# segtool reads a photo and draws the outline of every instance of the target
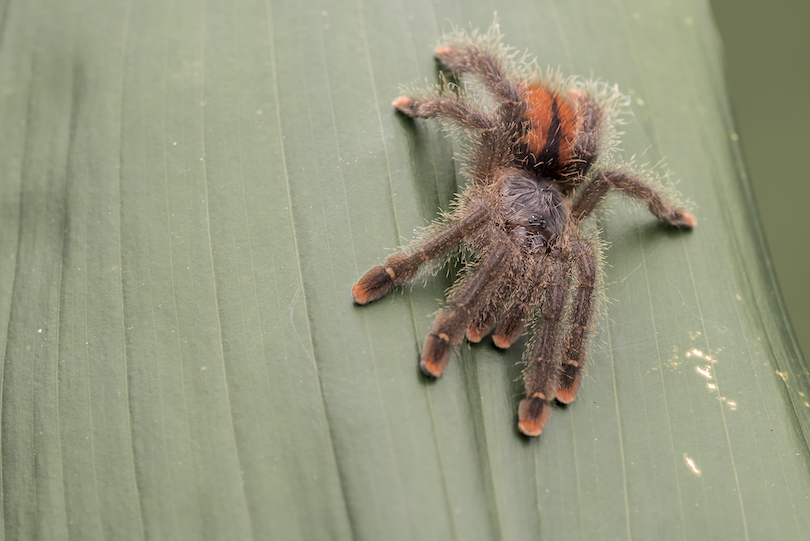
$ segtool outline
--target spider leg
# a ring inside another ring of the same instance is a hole
[[[493,129],[484,131],[477,146],[478,150],[473,161],[473,173],[478,183],[486,184],[491,176],[497,169],[507,166],[514,159],[513,152],[515,143],[522,135],[526,124],[525,119],[526,107],[522,85],[514,83],[506,73],[500,60],[494,55],[474,43],[439,46],[433,53],[448,69],[458,74],[470,74],[479,76],[490,91],[500,103],[497,114],[497,119],[493,124]]]
[[[453,97],[437,97],[426,99],[421,99],[408,96],[400,96],[391,103],[398,111],[415,118],[448,118],[469,129],[479,131],[481,135],[477,145],[479,149],[473,160],[473,177],[477,183],[486,183],[491,182],[491,175],[499,168],[507,166],[512,160],[511,147],[512,141],[499,134],[495,121],[485,114],[470,108],[463,101]]]
[[[393,254],[387,258],[383,265],[374,267],[365,273],[352,289],[352,294],[356,303],[362,305],[379,299],[391,292],[395,285],[401,285],[413,279],[422,264],[438,256],[465,237],[476,231],[489,216],[489,207],[488,203],[481,203],[479,207],[471,212],[462,220],[453,223],[449,226],[435,233],[411,253],[401,252]]]
[[[454,97],[437,97],[429,99],[419,99],[408,96],[400,96],[393,101],[392,105],[401,112],[411,117],[428,119],[435,118],[447,118],[455,121],[468,129],[477,130],[487,130],[493,128],[493,122],[487,115],[469,108],[466,104]]]
[[[569,279],[568,275],[569,265],[563,258],[561,250],[557,248],[550,255],[551,262],[542,314],[543,318],[531,355],[529,365],[524,375],[526,397],[519,403],[519,430],[527,436],[538,436],[551,415],[551,402],[556,396],[556,382],[559,369],[558,360],[560,320],[564,308]]]
[[[657,191],[643,182],[621,171],[615,170],[600,172],[584,189],[575,200],[572,206],[572,215],[576,221],[581,221],[591,213],[606,195],[612,187],[626,194],[646,202],[650,212],[662,221],[671,225],[682,228],[693,228],[696,224],[696,220],[692,214],[685,210],[678,209],[669,204]]]
[[[500,100],[507,103],[518,103],[522,97],[519,87],[512,83],[504,72],[499,60],[475,44],[467,43],[460,47],[440,46],[434,52],[435,56],[450,70],[458,74],[469,73],[480,76],[494,95]]]
[[[470,323],[486,305],[493,291],[497,290],[501,277],[510,264],[509,257],[511,250],[508,244],[508,240],[503,234],[503,238],[492,239],[492,248],[484,258],[482,263],[474,273],[463,281],[458,289],[451,294],[452,309],[440,313],[435,321],[433,331],[426,337],[422,359],[420,365],[424,374],[436,377],[440,376],[448,362],[452,348],[461,342]]]
[[[593,295],[596,279],[596,264],[593,253],[590,247],[580,241],[573,248],[573,258],[576,264],[577,272],[577,289],[572,308],[571,326],[564,344],[562,365],[558,377],[556,395],[558,401],[567,404],[573,401],[581,383],[581,371],[585,364],[586,355],[584,341],[593,311]]]
[[[465,330],[465,334],[468,341],[473,343],[477,343],[493,329],[497,323],[497,316],[502,307],[503,300],[509,297],[516,284],[513,276],[511,275],[502,279],[500,285],[487,301],[485,307],[476,314]]]
[[[503,312],[504,305],[520,288],[520,284],[526,281],[518,279],[526,260],[528,254],[519,252],[520,248],[525,245],[528,239],[526,227],[517,227],[509,236],[515,247],[516,253],[510,268],[503,272],[499,286],[488,299],[485,305],[471,321],[465,331],[468,341],[477,343],[497,326],[499,313]]]
[[[396,99],[392,104],[400,111],[413,117],[426,118],[447,117],[470,129],[481,131],[481,137],[476,146],[478,150],[473,159],[472,175],[480,185],[492,182],[491,176],[500,168],[508,166],[514,159],[513,148],[525,127],[525,107],[522,86],[511,81],[505,72],[500,60],[491,53],[472,43],[460,43],[455,46],[441,46],[435,50],[436,57],[449,69],[458,74],[473,74],[482,78],[487,87],[500,103],[497,113],[495,118],[474,110],[458,98],[442,96],[423,100],[405,96]]]
[[[509,348],[523,333],[528,319],[538,302],[542,288],[538,286],[542,281],[544,273],[547,269],[548,259],[542,254],[536,254],[539,255],[527,269],[527,273],[522,279],[519,287],[503,310],[492,337],[493,343],[498,347],[504,349]]]

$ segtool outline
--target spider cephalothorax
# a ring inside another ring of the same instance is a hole
[[[394,108],[411,117],[448,119],[473,133],[475,147],[469,161],[471,182],[456,199],[452,212],[428,229],[423,239],[410,249],[389,256],[382,266],[371,268],[351,290],[357,304],[365,304],[388,294],[396,286],[411,281],[424,263],[438,258],[456,246],[471,254],[461,277],[448,293],[448,307],[439,314],[425,342],[421,368],[427,374],[438,378],[447,364],[452,349],[465,338],[475,343],[491,332],[496,347],[507,348],[522,335],[528,323],[536,320],[534,336],[526,350],[524,380],[526,397],[519,404],[519,429],[529,437],[540,434],[550,415],[551,400],[570,403],[577,393],[585,360],[585,343],[595,309],[595,291],[600,272],[597,241],[581,232],[581,225],[612,188],[643,201],[657,218],[675,227],[692,228],[697,224],[693,215],[676,207],[627,168],[600,167],[597,160],[610,143],[617,93],[605,87],[533,76],[525,65],[514,61],[496,39],[496,28],[484,36],[456,34],[434,54],[452,73],[474,76],[494,98],[495,106],[472,105],[464,89],[448,84],[423,97],[402,96],[393,101]]]

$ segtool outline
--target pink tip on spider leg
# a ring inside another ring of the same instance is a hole
[[[493,342],[498,348],[505,349],[509,348],[514,342],[518,340],[525,330],[525,319],[521,318],[507,318],[500,323],[496,328],[492,338]]]
[[[404,112],[408,112],[413,101],[412,97],[406,96],[401,96],[392,101],[392,106],[397,109]]]
[[[570,404],[575,398],[581,383],[582,377],[581,373],[576,373],[575,377],[570,378],[566,381],[560,381],[556,393],[556,399],[563,404]]]
[[[468,341],[472,343],[478,343],[482,340],[483,336],[480,330],[473,326],[471,326],[466,329],[465,334]]]
[[[392,291],[394,286],[390,273],[383,266],[377,266],[369,270],[352,288],[352,294],[355,301],[358,305],[363,305],[383,297]]]
[[[521,336],[525,326],[520,326],[519,328],[511,330],[513,332],[506,332],[502,331],[495,334],[491,337],[495,346],[501,349],[507,349]]]
[[[686,211],[682,211],[682,217],[683,227],[694,228],[697,224],[696,218],[690,213]]]
[[[452,52],[452,48],[446,45],[445,45],[437,47],[434,51],[434,55],[437,57],[445,56],[451,53]]]
[[[532,437],[540,435],[551,414],[551,405],[540,397],[531,397],[521,400],[518,409],[519,422],[518,428],[524,435]]]
[[[450,345],[446,335],[430,333],[425,340],[423,356],[420,363],[420,367],[424,374],[433,377],[439,377],[448,363],[451,351]]]
[[[468,326],[465,332],[468,341],[472,343],[479,343],[483,338],[485,336],[490,333],[496,321],[487,318],[483,321],[479,321],[472,325]]]

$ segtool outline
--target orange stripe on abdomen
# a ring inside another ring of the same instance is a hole
[[[554,171],[559,171],[571,160],[576,127],[575,113],[564,99],[544,86],[538,84],[524,87],[525,96],[528,104],[527,117],[530,122],[530,126],[526,136],[526,144],[530,153],[536,162]]]

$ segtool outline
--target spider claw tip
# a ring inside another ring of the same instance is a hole
[[[352,295],[354,300],[356,304],[362,305],[367,304],[370,300],[370,296],[368,291],[362,284],[358,282],[352,288]]]
[[[412,97],[406,96],[401,96],[392,101],[392,106],[400,111],[407,112],[411,105],[413,101]]]
[[[477,329],[473,327],[468,327],[465,332],[467,340],[472,343],[478,343],[483,339],[483,334]]]
[[[519,338],[522,333],[522,328],[515,332],[509,333],[498,333],[493,335],[492,339],[495,346],[501,349],[507,349]]]
[[[438,57],[444,56],[452,52],[452,48],[446,45],[443,45],[438,47],[434,50],[434,54],[437,58]]]
[[[540,435],[551,414],[551,408],[549,404],[542,399],[536,397],[521,399],[518,410],[519,421],[518,426],[519,430],[526,436],[534,437]]]
[[[582,380],[582,376],[578,363],[568,363],[563,366],[563,370],[558,381],[556,392],[556,398],[560,403],[569,404],[575,399]]]
[[[443,337],[432,333],[427,336],[425,341],[423,357],[420,363],[420,367],[425,375],[431,376],[437,378],[441,375],[449,361],[450,353],[450,347],[448,341]]]
[[[420,367],[423,374],[429,377],[437,378],[441,376],[442,370],[434,364],[426,362],[424,359],[420,363]]]
[[[697,221],[693,214],[683,210],[682,215],[682,222],[684,227],[693,228],[697,225]]]
[[[394,283],[389,272],[383,266],[378,266],[369,270],[352,288],[352,296],[357,304],[363,305],[381,298],[385,296],[393,290]]]
[[[576,395],[576,389],[568,388],[558,388],[556,394],[556,399],[560,402],[564,404],[570,404],[575,399]]]

